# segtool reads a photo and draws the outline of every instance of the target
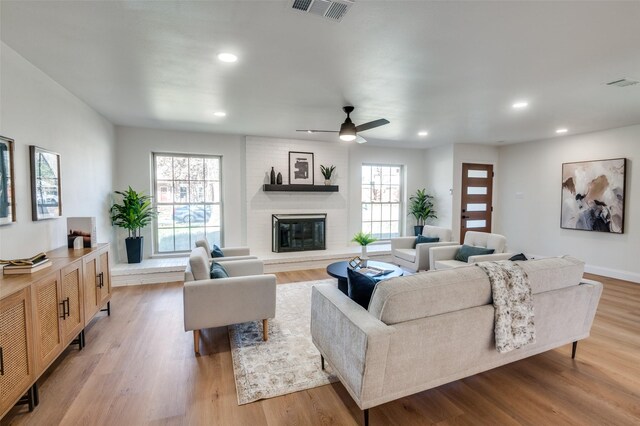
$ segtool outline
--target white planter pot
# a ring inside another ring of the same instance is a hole
[[[363,246],[365,245],[361,246],[361,254],[360,258],[364,260],[368,259],[367,252],[367,246]]]

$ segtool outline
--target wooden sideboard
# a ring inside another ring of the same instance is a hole
[[[38,403],[37,380],[70,343],[77,343],[80,350],[85,346],[84,328],[104,306],[110,315],[111,281],[109,244],[100,244],[95,248],[75,250],[64,247],[46,253],[53,263],[50,267],[32,274],[14,275],[0,275],[0,390],[0,419],[18,402],[28,403],[31,411]]]

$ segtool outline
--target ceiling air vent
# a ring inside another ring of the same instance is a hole
[[[352,5],[354,1],[350,0],[291,0],[291,9],[298,12],[306,13],[324,18],[336,22],[340,22]]]
[[[607,83],[605,84],[609,86],[624,87],[635,85],[640,83],[640,81],[628,78],[623,78],[618,80]]]

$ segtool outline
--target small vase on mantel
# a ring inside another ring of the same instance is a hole
[[[276,183],[276,175],[274,169],[274,167],[271,167],[270,176],[270,183],[271,185],[275,185]]]
[[[276,180],[277,185],[282,185],[282,174],[279,172],[278,172]]]

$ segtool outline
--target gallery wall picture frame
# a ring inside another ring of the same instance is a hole
[[[626,196],[626,158],[611,159],[562,163],[561,210],[560,225],[562,229],[602,232],[620,234],[624,233],[625,206]]]
[[[314,185],[314,154],[310,152],[301,152],[289,151],[289,185]]]
[[[14,140],[0,135],[0,225],[7,225],[16,221],[15,187],[14,176]]]
[[[31,145],[30,150],[31,183],[32,201],[32,220],[36,221],[48,219],[54,219],[62,215],[61,183],[60,174],[60,154],[35,146]]]

